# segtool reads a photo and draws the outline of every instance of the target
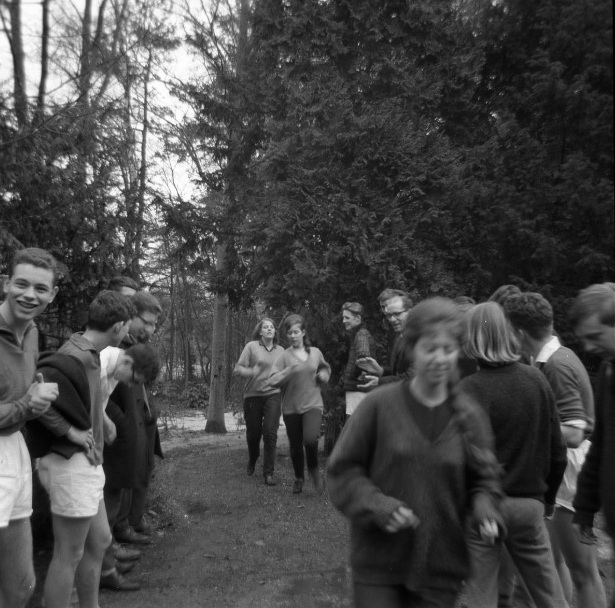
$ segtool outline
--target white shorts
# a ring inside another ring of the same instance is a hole
[[[102,465],[91,465],[84,452],[77,452],[68,460],[57,454],[51,452],[40,459],[38,467],[39,476],[41,483],[50,496],[51,513],[69,518],[79,518],[92,517],[97,514],[100,502],[103,498],[103,492],[105,477]]]
[[[32,515],[32,473],[30,456],[22,432],[16,432],[9,435],[0,435],[0,528],[7,527],[10,521],[28,518]]]
[[[556,497],[556,504],[571,511],[574,511],[572,504],[576,493],[577,483],[577,479],[584,462],[591,443],[589,440],[585,440],[576,448],[567,448],[567,459],[568,461],[564,476]]]
[[[360,403],[365,397],[367,393],[356,391],[349,391],[345,393],[346,411],[346,415],[352,415]]]

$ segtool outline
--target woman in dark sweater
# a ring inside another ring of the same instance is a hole
[[[463,580],[468,573],[468,555],[464,534],[466,515],[471,514],[478,530],[486,542],[492,542],[498,533],[498,500],[497,464],[491,450],[491,434],[485,417],[477,407],[456,391],[457,363],[463,331],[461,315],[450,300],[436,298],[419,303],[408,315],[403,333],[404,346],[412,359],[415,377],[385,386],[369,393],[346,424],[328,463],[328,487],[332,502],[351,521],[351,562],[353,574],[355,606],[361,608],[453,607]]]
[[[479,371],[461,381],[461,390],[474,398],[488,415],[494,433],[496,456],[503,469],[502,488],[507,496],[502,502],[501,510],[508,532],[503,542],[488,544],[470,530],[468,536],[472,560],[472,575],[466,582],[467,604],[473,608],[496,608],[498,595],[498,573],[504,545],[511,556],[537,608],[560,608],[568,606],[556,571],[544,517],[553,513],[555,497],[567,463],[566,450],[562,437],[554,398],[546,377],[537,369],[519,362],[518,345],[501,307],[493,301],[474,306],[467,314],[469,336],[465,348],[467,356],[478,359]]]

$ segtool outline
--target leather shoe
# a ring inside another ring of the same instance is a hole
[[[275,486],[278,484],[272,474],[268,474],[264,476],[264,483],[269,486]]]
[[[139,582],[129,580],[124,577],[115,570],[112,571],[112,572],[101,577],[99,587],[103,589],[109,589],[115,591],[136,591],[140,590],[141,586]]]
[[[151,536],[154,532],[154,528],[150,525],[144,522],[140,524],[133,527],[135,531],[136,532],[143,535],[147,536]]]
[[[248,461],[247,470],[247,474],[248,476],[252,476],[254,474],[255,470],[255,463],[249,462]]]
[[[114,545],[114,555],[116,560],[123,561],[134,561],[140,559],[142,555],[141,551],[127,547],[122,547],[118,545]]]
[[[298,494],[302,492],[303,483],[303,479],[297,477],[294,481],[292,489],[292,493],[294,494]]]
[[[129,528],[121,530],[115,533],[115,537],[118,542],[134,544],[151,544],[151,538],[143,534],[140,534],[129,527]]]
[[[119,574],[126,574],[132,570],[136,566],[136,561],[123,561],[115,560],[115,568]]]

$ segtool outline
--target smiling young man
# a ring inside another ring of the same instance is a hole
[[[609,533],[615,540],[615,476],[612,471],[615,464],[615,381],[613,368],[615,360],[615,283],[604,283],[590,286],[580,292],[570,311],[570,320],[577,336],[587,352],[600,356],[603,360],[599,373],[595,393],[595,409],[596,417],[591,446],[578,479],[576,495],[573,504],[575,511],[574,520],[582,542],[593,542],[594,536],[592,528],[595,514],[601,507],[605,517]]]
[[[30,457],[20,430],[26,422],[43,414],[57,397],[58,389],[55,383],[44,382],[42,377],[35,378],[38,355],[38,334],[34,321],[55,298],[57,291],[55,284],[57,269],[56,261],[48,252],[33,247],[16,252],[8,275],[4,281],[5,300],[0,306],[0,437],[0,606],[23,607],[32,594],[35,581],[32,560],[32,540],[30,522],[32,511],[32,475]]]
[[[350,336],[350,346],[347,363],[342,377],[343,389],[345,393],[346,417],[352,415],[356,408],[365,396],[369,389],[363,389],[359,387],[360,382],[359,378],[362,372],[357,363],[358,358],[375,357],[376,351],[376,344],[369,331],[364,326],[362,321],[363,313],[363,306],[356,302],[346,302],[342,308],[342,323],[346,331]]]

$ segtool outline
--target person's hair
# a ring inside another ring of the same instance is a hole
[[[54,287],[57,280],[58,274],[58,264],[56,258],[44,249],[34,248],[25,248],[17,251],[12,258],[9,268],[9,277],[13,276],[16,266],[20,264],[27,264],[50,271],[53,277],[53,282]]]
[[[144,291],[139,291],[136,293],[129,297],[136,310],[135,316],[146,312],[150,312],[159,315],[162,313],[162,309],[158,299],[154,297],[151,293]]]
[[[144,344],[135,344],[126,349],[124,353],[129,356],[133,361],[133,372],[143,375],[146,383],[152,383],[157,377],[159,370],[159,361],[156,353],[151,346]]]
[[[90,304],[87,323],[87,328],[103,332],[105,332],[118,322],[124,323],[136,316],[136,310],[129,298],[117,292],[109,290],[104,290],[99,293]]]
[[[293,325],[299,324],[301,330],[306,332],[303,339],[303,343],[306,351],[309,352],[311,344],[307,332],[304,319],[301,315],[297,314],[289,314],[284,320],[284,330],[286,334]]]
[[[407,293],[401,290],[388,288],[383,290],[378,297],[378,301],[379,301],[381,305],[388,300],[396,296],[409,297]]]
[[[488,301],[496,303],[503,307],[505,302],[508,298],[515,296],[520,295],[522,292],[519,287],[511,284],[505,284],[497,288],[488,299]]]
[[[407,352],[412,350],[421,337],[433,333],[438,327],[444,327],[461,346],[464,332],[463,315],[450,299],[439,297],[434,297],[422,301],[410,310],[406,318],[402,334],[403,345]]]
[[[345,302],[342,307],[342,311],[347,311],[357,317],[362,317],[364,310],[363,306],[357,302]]]
[[[466,313],[467,319],[468,334],[464,349],[467,356],[490,364],[502,364],[511,363],[519,360],[518,343],[502,307],[495,302],[485,302],[475,306]]]
[[[126,287],[135,290],[137,293],[140,289],[138,283],[133,279],[129,277],[121,275],[114,276],[109,282],[107,289],[114,291],[120,292],[123,287]]]
[[[409,310],[412,309],[413,305],[414,305],[412,300],[407,293],[402,295],[395,295],[390,298],[386,301],[387,305],[391,300],[398,298],[400,298],[402,302],[402,304],[405,310]],[[386,305],[385,303],[385,307],[386,309]]]
[[[476,301],[471,296],[460,295],[454,298],[453,298],[452,302],[458,307],[461,312],[467,312],[470,308],[476,304]]]
[[[543,340],[552,335],[553,317],[553,310],[551,305],[541,294],[533,292],[527,292],[519,295],[508,298],[505,302],[503,307],[506,315],[510,321],[514,328],[525,331],[532,338],[536,340]]]
[[[598,318],[601,324],[609,326],[615,326],[615,283],[610,282],[606,282],[601,284],[594,284],[580,291],[577,297],[569,311],[569,320],[574,329],[583,321],[589,317],[598,314]]]
[[[258,341],[261,337],[260,333],[264,322],[269,322],[274,326],[274,331],[273,344],[278,344],[278,332],[275,324],[273,320],[268,317],[264,317],[258,322],[253,331],[251,339]]]

